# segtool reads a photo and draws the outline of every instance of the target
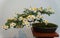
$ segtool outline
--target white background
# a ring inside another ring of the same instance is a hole
[[[57,32],[60,33],[60,0],[0,0],[0,26],[4,25],[4,24],[6,21],[8,17],[14,17],[16,12],[18,13],[22,13],[24,7],[25,8],[29,8],[30,6],[33,7],[41,7],[41,6],[45,7],[49,6],[53,8],[54,10],[55,8],[55,14],[48,17],[47,15],[44,15],[46,20],[47,18],[49,21],[50,22],[57,24],[58,26]],[[1,29],[0,30],[0,38],[18,38],[16,37],[20,38],[32,38],[32,36],[29,31],[27,34],[26,34],[25,30],[26,32],[26,27],[25,29],[20,29],[22,30],[19,29],[10,29],[5,31]],[[12,30],[13,33],[11,33]],[[24,32],[22,31],[23,30],[24,30]],[[30,31],[28,29],[27,30]],[[17,32],[17,30],[18,30],[18,31]],[[28,37],[27,36],[28,34]]]

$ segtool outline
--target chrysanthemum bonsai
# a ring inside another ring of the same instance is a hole
[[[50,16],[51,14],[54,14],[54,10],[52,8],[42,8],[41,6],[40,8],[30,8],[30,9],[27,9],[25,8],[25,10],[23,11],[23,14],[17,14],[17,16],[13,18],[8,19],[4,26],[3,26],[3,29],[9,29],[9,28],[23,28],[24,26],[27,26],[28,27],[32,26],[33,29],[35,29],[36,31],[39,31],[40,30],[40,31],[44,31],[45,30],[45,33],[47,29],[49,31],[49,29],[51,30],[51,27],[54,27],[53,29],[55,29],[59,26],[56,25],[57,24],[49,23],[48,21],[43,19],[43,16],[41,15],[45,14],[47,15]],[[50,28],[48,29],[48,28]],[[43,28],[43,29],[42,28]]]

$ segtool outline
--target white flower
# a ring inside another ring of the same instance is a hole
[[[8,20],[15,20],[16,22],[17,18],[8,18]]]
[[[35,17],[36,16],[32,15],[32,19],[35,19]]]
[[[40,22],[36,20],[35,23],[39,23]]]
[[[44,20],[43,22],[47,25],[48,24],[48,20]]]
[[[30,24],[33,24],[35,22],[30,22]]]
[[[30,21],[32,21],[36,18],[35,17],[34,15],[30,15],[26,18]]]
[[[38,9],[41,11],[43,11],[43,8],[41,7]]]
[[[54,10],[50,7],[49,6],[46,10],[47,12],[51,12],[54,13]]]
[[[18,19],[16,18],[11,18],[15,21]]]
[[[10,27],[12,27],[16,26],[16,23],[12,22],[11,24],[10,22]]]
[[[48,9],[53,9],[50,7],[50,6],[46,8]]]
[[[19,17],[19,21],[23,20],[23,17]]]
[[[28,10],[31,10],[35,12],[37,11],[37,8],[31,8]]]
[[[4,29],[7,30],[8,28],[9,27],[5,25],[1,27]]]
[[[32,10],[31,6],[29,9],[30,10]]]
[[[28,21],[25,17],[23,20],[23,22],[27,22]]]
[[[42,17],[44,16],[38,15],[36,17],[37,20],[40,20],[40,18],[44,18]]]
[[[39,13],[38,11],[38,15],[41,15],[40,11]]]
[[[30,25],[30,23],[28,22],[23,22],[23,25],[26,25],[28,28]]]
[[[53,13],[54,13],[54,10],[52,9],[48,10]]]

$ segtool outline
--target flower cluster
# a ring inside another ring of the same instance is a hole
[[[14,28],[21,28],[25,26],[29,27],[29,25],[30,27],[32,23],[40,23],[44,22],[47,26],[48,22],[48,21],[43,19],[44,17],[43,18],[42,14],[46,14],[50,16],[50,14],[54,14],[54,10],[51,8],[45,8],[41,7],[39,8],[34,8],[26,9],[25,7],[25,11],[24,9],[23,14],[17,14],[17,17],[12,18],[8,19],[4,26],[2,26],[3,29]]]

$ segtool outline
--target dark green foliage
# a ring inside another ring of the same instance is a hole
[[[44,22],[42,23],[35,23],[31,25],[34,27],[40,27],[45,28],[48,27],[46,28],[53,27],[59,27],[57,25],[52,23],[48,23],[47,26]]]
[[[23,11],[23,14],[17,14],[17,17],[14,17],[18,20],[11,19],[13,20],[6,20],[8,21],[4,24],[7,26],[9,26],[10,29],[10,23],[14,22],[15,24],[16,22],[16,26],[13,27],[16,28],[24,27],[23,23],[22,25],[23,21],[21,21],[23,20],[19,21],[19,17],[27,18],[30,14],[31,15],[37,16],[39,12],[40,13],[42,14],[40,15],[45,14],[46,14],[50,16],[51,14],[55,14],[49,11],[47,13],[46,9],[43,9],[41,12],[37,7],[37,10],[35,11],[24,8],[26,9]],[[37,21],[41,22],[39,23],[34,23],[33,26],[35,26],[39,27],[37,26],[41,27],[39,26],[44,27],[53,27],[53,24],[49,23],[47,24],[49,25],[45,25],[45,23],[44,23],[40,23],[43,22],[43,19],[41,17],[39,21],[38,19]],[[36,21],[36,20],[35,18],[34,21]]]

